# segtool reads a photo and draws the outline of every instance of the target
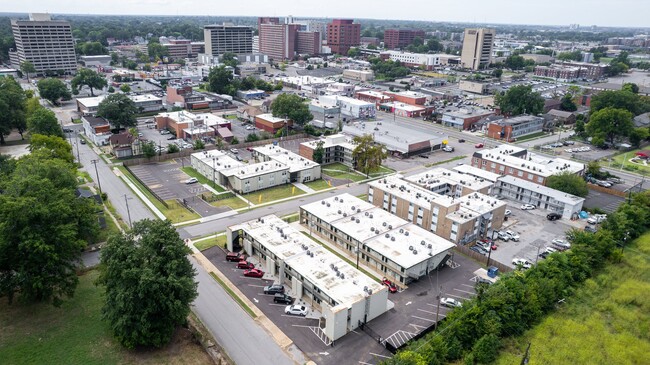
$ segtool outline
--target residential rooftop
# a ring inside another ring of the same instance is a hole
[[[242,162],[238,161],[230,156],[218,150],[210,150],[208,151],[203,151],[192,154],[191,156],[218,170],[230,169],[232,168],[239,167],[244,165]]]
[[[356,214],[356,210],[365,211],[374,208],[374,205],[359,199],[347,193],[327,198],[322,200],[300,206],[302,208],[309,211],[323,221],[329,224],[339,219],[348,217],[349,215]]]
[[[497,181],[502,175],[483,170],[479,168],[467,164],[463,164],[454,167],[453,170],[461,174],[469,175],[469,176],[482,178],[493,183]]]
[[[352,142],[352,138],[343,134],[336,134],[334,135],[327,136],[318,140],[310,141],[301,143],[301,144],[309,147],[315,149],[320,141],[324,142],[323,147],[325,149],[337,146],[350,150],[354,150],[357,146]]]
[[[369,239],[378,235],[384,234],[391,229],[403,226],[408,222],[380,208],[374,207],[364,211],[358,208],[356,211],[348,210],[348,216],[343,216],[345,211],[341,210],[340,218],[331,223],[336,229],[348,235],[359,242],[364,242]],[[355,197],[354,201],[358,204],[364,201]]]
[[[523,171],[546,177],[566,171],[573,173],[578,173],[584,170],[584,164],[565,159],[536,154],[529,152],[525,149],[509,145],[500,145],[499,147],[488,150],[475,151],[474,156],[478,156],[485,160],[491,161]]]
[[[554,199],[559,202],[570,204],[574,204],[581,201],[586,200],[583,198],[566,193],[541,185],[522,179],[517,178],[513,176],[506,175],[498,179],[503,183],[510,184],[524,189],[530,191],[546,196],[550,197]]]
[[[475,191],[487,188],[493,185],[492,181],[479,177],[469,176],[456,171],[443,168],[433,168],[420,173],[403,178],[406,180],[414,183],[425,188],[426,189],[436,191],[435,187],[445,184],[450,185],[459,185]]]
[[[254,151],[262,155],[266,156],[272,160],[279,162],[288,166],[290,172],[295,172],[318,166],[319,164],[311,160],[305,158],[293,152],[276,145],[270,144],[253,148]]]
[[[384,191],[388,191],[392,195],[418,205],[427,209],[430,209],[432,202],[438,199],[444,201],[446,197],[445,197],[404,180],[403,181],[401,175],[394,175],[372,181],[368,183],[369,186],[378,188]],[[448,206],[451,202],[451,198],[448,198],[448,204],[443,204]]]
[[[225,176],[234,176],[240,179],[245,179],[274,172],[276,172],[284,170],[288,171],[290,169],[285,165],[275,161],[269,161],[265,162],[262,162],[240,166],[223,171],[221,172]]]
[[[459,204],[458,209],[448,214],[447,218],[460,223],[464,223],[473,219],[480,215],[489,213],[495,209],[506,205],[506,203],[502,201],[484,194],[475,192],[455,199],[454,201]]]

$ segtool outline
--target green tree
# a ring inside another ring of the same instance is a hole
[[[231,145],[235,145],[239,144],[239,141],[237,137],[233,137],[230,142]]]
[[[503,72],[503,70],[501,69],[495,69],[494,71],[493,69],[492,76],[500,80],[502,76]]]
[[[610,90],[600,92],[592,97],[590,104],[590,113],[593,114],[603,109],[608,107],[627,110],[631,112],[635,115],[641,114],[650,110],[650,101],[643,99],[638,95],[626,90],[614,91],[608,91]]]
[[[637,84],[633,83],[625,83],[622,88],[623,91],[626,91],[634,93],[634,94],[638,94],[639,90],[639,88]]]
[[[583,120],[576,120],[575,127],[574,125],[574,130],[577,136],[582,137],[584,137],[585,129],[585,124]]]
[[[246,142],[255,142],[260,140],[260,136],[255,133],[250,133],[246,136],[245,141]]]
[[[127,84],[125,83],[120,86],[120,90],[124,93],[129,93],[131,91],[131,87]]]
[[[170,153],[176,153],[180,151],[179,147],[176,144],[170,143],[171,144],[167,145],[167,152]]]
[[[547,182],[547,186],[553,189],[557,190],[573,195],[581,197],[585,197],[588,195],[588,191],[587,184],[581,176],[568,172],[562,172],[564,173],[553,175],[548,177]]]
[[[272,102],[271,107],[272,113],[274,117],[280,117],[285,118],[285,117],[302,126],[313,119],[313,115],[309,111],[308,107],[300,96],[293,94],[281,94]]]
[[[94,89],[101,89],[107,86],[107,82],[105,78],[96,72],[90,69],[86,68],[81,68],[71,82],[71,87],[77,90],[81,87],[85,86],[89,88],[92,96],[94,96]]]
[[[193,149],[196,150],[201,150],[205,148],[205,144],[201,139],[197,139],[194,143],[193,145]]]
[[[77,52],[82,55],[106,55],[109,51],[99,42],[86,42],[82,43],[77,43],[76,48]]]
[[[148,54],[150,59],[157,60],[162,60],[169,55],[168,49],[164,46],[160,44],[157,40],[154,40],[149,42],[147,48],[148,46]]]
[[[25,93],[16,80],[11,77],[0,77],[0,145],[5,144],[4,136],[9,135],[13,128],[17,128],[21,135],[26,128],[26,119],[25,110],[26,106],[25,99]]]
[[[500,344],[500,340],[497,335],[493,334],[488,334],[481,337],[475,344],[472,349],[472,354],[475,363],[482,364],[489,364],[493,363],[496,359],[499,352]]]
[[[572,112],[577,110],[577,106],[576,105],[573,101],[573,95],[569,93],[568,93],[563,96],[561,100],[560,109],[563,111],[567,111]]]
[[[239,62],[237,58],[236,54],[235,54],[231,52],[227,52],[222,55],[220,60],[223,65],[235,68],[239,65]]]
[[[72,297],[78,281],[76,271],[80,262],[80,255],[88,239],[95,236],[98,230],[95,201],[91,199],[77,199],[74,193],[77,183],[75,171],[70,163],[57,159],[49,159],[43,154],[37,152],[22,158],[17,162],[14,173],[3,187],[3,192],[0,196],[0,266],[0,296],[7,296],[11,302],[17,293],[22,301],[50,302],[57,306],[61,304],[64,297]]]
[[[495,98],[495,102],[500,108],[502,113],[506,115],[513,116],[524,114],[537,115],[543,111],[544,104],[544,100],[539,93],[532,91],[532,86],[522,85],[517,85],[510,88],[504,95],[497,94]]]
[[[59,105],[59,98],[68,99],[72,96],[66,85],[61,80],[53,78],[47,78],[39,81],[37,85],[40,96],[55,105]]]
[[[101,272],[98,283],[106,287],[106,301],[102,312],[103,318],[109,322],[112,331],[119,342],[128,348],[139,346],[148,346],[161,347],[169,342],[177,326],[185,322],[190,310],[190,305],[197,295],[197,284],[194,280],[195,272],[187,257],[191,252],[169,221],[151,220],[141,220],[133,224],[133,229],[123,234],[112,236],[101,253]]]
[[[348,52],[347,56],[353,58],[355,58],[359,56],[360,54],[360,50],[357,48],[353,47],[349,49]]]
[[[427,360],[422,355],[417,352],[412,351],[408,350],[400,351],[391,358],[382,363],[386,365],[426,365],[428,364]]]
[[[384,146],[380,144],[375,143],[373,135],[368,134],[354,137],[353,142],[356,146],[354,149],[352,154],[355,161],[355,168],[364,173],[368,178],[370,173],[371,172],[378,171],[384,159],[386,159],[388,155]]]
[[[635,147],[639,147],[642,141],[648,138],[649,132],[650,131],[646,128],[635,128],[629,136],[629,142]]]
[[[526,66],[525,59],[521,56],[517,55],[514,55],[507,57],[504,63],[504,65],[508,68],[512,70],[518,70],[523,68]]]
[[[35,111],[31,113],[27,120],[27,128],[32,135],[36,135],[55,136],[63,138],[64,137],[63,132],[54,112],[46,108],[39,106]]]
[[[55,135],[46,135],[34,134],[31,136],[29,149],[34,154],[44,155],[51,159],[59,159],[71,163],[73,162],[74,158],[71,145],[64,139]]]
[[[29,77],[31,73],[35,73],[36,71],[34,64],[29,61],[23,61],[20,65],[20,69],[23,74],[27,77],[27,81],[29,82]]]
[[[156,154],[155,146],[153,142],[149,141],[142,144],[142,151],[143,155],[147,158],[151,158],[155,156]]]
[[[208,80],[209,90],[218,94],[224,94],[235,95],[236,89],[232,85],[233,79],[233,75],[231,71],[227,69],[224,65],[219,66],[211,68],[208,76]]]
[[[569,52],[562,52],[557,55],[557,59],[563,61],[581,61],[582,59],[582,53],[579,49],[575,51]]]
[[[119,129],[123,127],[131,127],[136,125],[137,121],[135,115],[137,114],[138,110],[133,101],[129,97],[124,94],[118,94],[112,94],[107,97],[98,105],[97,116],[104,117],[112,124],[115,129]]]
[[[317,163],[322,164],[324,155],[324,141],[318,141],[314,150],[312,157],[313,161]]]
[[[613,145],[617,137],[626,137],[630,135],[634,129],[633,114],[626,110],[608,107],[598,111],[592,115],[588,124],[587,125],[587,131],[589,135],[593,137],[597,136],[601,136]]]
[[[114,93],[115,92],[115,88],[113,86],[109,86],[107,90],[109,94],[110,93]]]

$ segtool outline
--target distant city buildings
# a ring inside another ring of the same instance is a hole
[[[253,28],[246,26],[237,26],[227,23],[220,25],[208,25],[204,26],[205,53],[214,56],[219,56],[225,53],[244,54],[249,54],[254,52],[253,41]]]
[[[414,40],[417,37],[423,40],[425,36],[425,32],[423,30],[411,29],[388,29],[384,31],[384,47],[387,49],[402,49],[411,44]]]
[[[29,20],[20,20],[12,19],[11,23],[16,49],[9,52],[9,56],[12,67],[19,69],[23,62],[28,61],[34,65],[37,74],[42,75],[48,72],[74,74],[77,69],[77,61],[75,51],[75,46],[70,23],[63,20],[52,20],[50,14],[34,13],[29,15]]]
[[[465,32],[461,57],[461,65],[462,67],[474,70],[484,69],[488,67],[491,62],[493,43],[496,36],[496,32],[495,29],[483,28],[472,28],[464,30]]]
[[[606,77],[609,65],[605,64],[596,64],[584,62],[565,62],[549,65],[551,66],[536,66],[534,70],[535,76],[550,78],[562,81],[569,82],[583,79],[590,80],[598,80]]]
[[[319,54],[321,51],[321,36],[320,32],[301,30],[306,29],[305,25],[298,23],[293,23],[293,18],[288,18],[282,23],[278,17],[260,17],[258,21],[259,45],[259,51],[267,55],[271,58],[277,60],[293,59],[297,54]]]
[[[333,53],[347,55],[350,48],[360,46],[360,33],[361,25],[357,23],[354,23],[352,19],[335,19],[327,25],[327,43]]]
[[[193,42],[189,40],[185,39],[174,39],[166,37],[159,37],[160,44],[167,49],[169,59],[173,59],[196,58],[199,54],[204,52],[205,44],[204,42]]]

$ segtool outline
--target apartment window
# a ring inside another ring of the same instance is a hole
[[[534,177],[532,173],[528,173],[528,178],[529,180],[533,180]]]
[[[543,182],[543,178],[540,176],[537,177],[537,182],[540,184],[544,183]]]
[[[523,171],[519,170],[518,171],[517,175],[520,177],[523,177]]]
[[[513,169],[511,166],[509,169],[508,167],[508,173],[511,174],[512,174],[514,170]]]

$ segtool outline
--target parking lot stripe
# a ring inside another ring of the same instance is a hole
[[[431,314],[435,314],[435,312],[427,311],[422,309],[418,309],[416,310]]]
[[[469,294],[473,296],[474,294],[475,296],[475,292],[471,292],[459,289],[453,288],[455,289],[452,289],[460,292]]]
[[[460,284],[463,286],[468,287],[474,289],[475,287],[476,286],[465,284]]]
[[[421,320],[432,322],[435,322],[435,320],[419,317],[420,316],[418,316],[412,315],[410,316]]]
[[[439,305],[435,304],[426,303],[426,305],[433,306],[431,307],[437,308],[438,306]]]
[[[282,314],[281,316],[294,318],[306,320],[306,319],[310,319],[312,318],[307,318],[303,316],[291,315]]]
[[[261,285],[247,284],[249,286],[254,287],[263,288],[266,286]]]
[[[370,354],[376,356],[389,359],[390,358],[392,357],[387,356],[374,353],[370,352]]]
[[[446,295],[457,298],[462,299],[469,299],[465,297],[452,294],[446,294]]]
[[[357,362],[362,365],[375,365],[373,364],[361,361]]]
[[[417,325],[416,324],[410,323],[409,325],[416,327],[416,331],[417,330],[419,331],[418,327],[423,329],[427,327],[423,326]]]

